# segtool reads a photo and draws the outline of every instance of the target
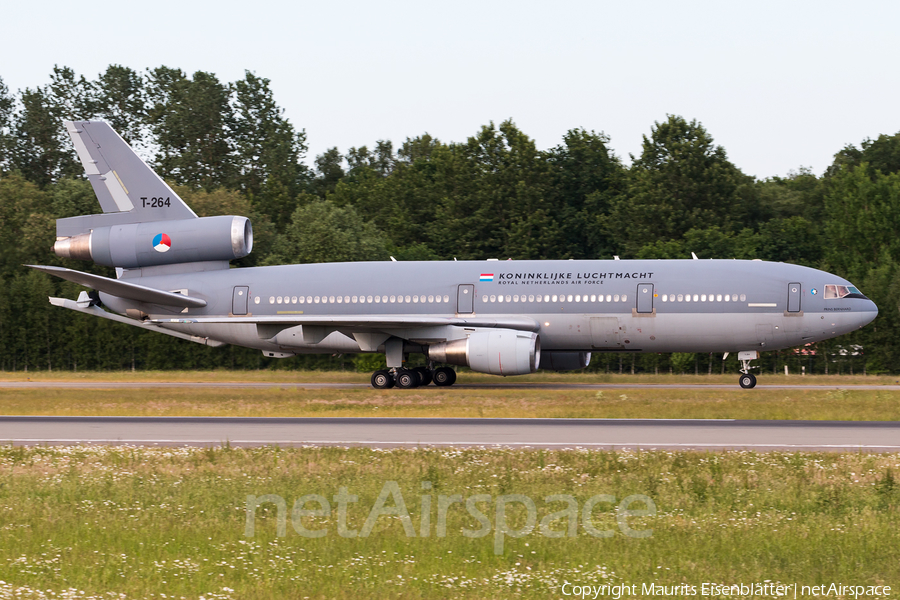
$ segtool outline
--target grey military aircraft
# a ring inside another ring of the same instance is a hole
[[[741,365],[740,386],[751,389],[757,383],[750,366],[761,350],[783,349],[828,339],[863,327],[877,316],[877,306],[845,279],[820,270],[783,263],[737,260],[586,260],[405,262],[390,261],[291,265],[230,269],[230,261],[250,254],[253,243],[251,222],[243,216],[198,217],[107,123],[94,121],[65,122],[104,213],[57,220],[56,255],[116,267],[116,279],[48,265],[32,267],[92,289],[75,300],[50,298],[55,305],[211,346],[233,344],[259,349],[268,357],[288,357],[305,353],[385,353],[387,369],[374,372],[371,382],[377,388],[453,385],[457,375],[451,365],[502,376],[532,373],[538,369],[573,370],[587,367],[594,352],[736,352]],[[411,369],[403,367],[410,353],[424,354],[428,366]]]

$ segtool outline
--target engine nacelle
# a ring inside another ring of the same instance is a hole
[[[253,243],[252,227],[249,219],[239,216],[216,216],[212,217],[179,220],[144,222],[95,228],[90,232],[56,240],[53,250],[60,257],[88,260],[107,266],[131,268],[204,261],[225,261],[245,257],[251,252]]]
[[[428,349],[428,357],[434,361],[470,367],[473,371],[505,376],[531,373],[537,370],[541,358],[539,337],[536,333],[506,329],[486,329],[473,331],[467,338],[431,345]]]
[[[557,371],[566,371],[577,370],[585,368],[590,364],[591,358],[591,352],[542,352],[540,359],[539,368]]]

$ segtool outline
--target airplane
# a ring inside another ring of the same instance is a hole
[[[528,374],[538,369],[575,370],[587,367],[594,352],[709,352],[738,353],[741,388],[753,388],[757,381],[750,364],[763,352],[823,341],[861,328],[877,317],[877,306],[848,281],[833,274],[802,266],[756,260],[631,260],[381,261],[230,268],[230,261],[247,256],[253,247],[252,225],[246,217],[233,215],[199,218],[105,121],[66,121],[65,125],[104,212],[58,220],[54,254],[116,268],[116,279],[53,266],[27,265],[89,288],[76,299],[49,298],[54,305],[211,346],[233,344],[258,349],[266,356],[282,358],[308,353],[384,353],[387,368],[374,372],[370,381],[375,388],[413,388],[419,385],[451,386],[457,378],[453,365],[502,376]],[[410,353],[424,354],[428,367],[404,367]]]

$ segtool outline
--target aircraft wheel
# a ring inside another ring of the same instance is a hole
[[[413,371],[405,369],[399,369],[395,376],[395,381],[397,386],[403,389],[410,389],[416,387],[419,383],[419,375]]]
[[[432,371],[425,367],[417,367],[412,370],[419,376],[419,385],[426,386],[433,382]]]
[[[745,389],[751,389],[755,387],[757,383],[756,377],[752,374],[741,374],[739,381],[740,386]]]
[[[451,386],[456,380],[456,374],[454,370],[448,367],[439,367],[433,371],[433,381],[436,386]]]
[[[388,389],[394,387],[394,380],[389,371],[385,370],[380,370],[375,372],[374,372],[371,378],[371,383],[374,388],[379,389]]]

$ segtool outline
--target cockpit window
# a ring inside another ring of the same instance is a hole
[[[835,285],[825,285],[824,290],[824,300],[847,298],[855,298],[868,299],[855,286]]]

